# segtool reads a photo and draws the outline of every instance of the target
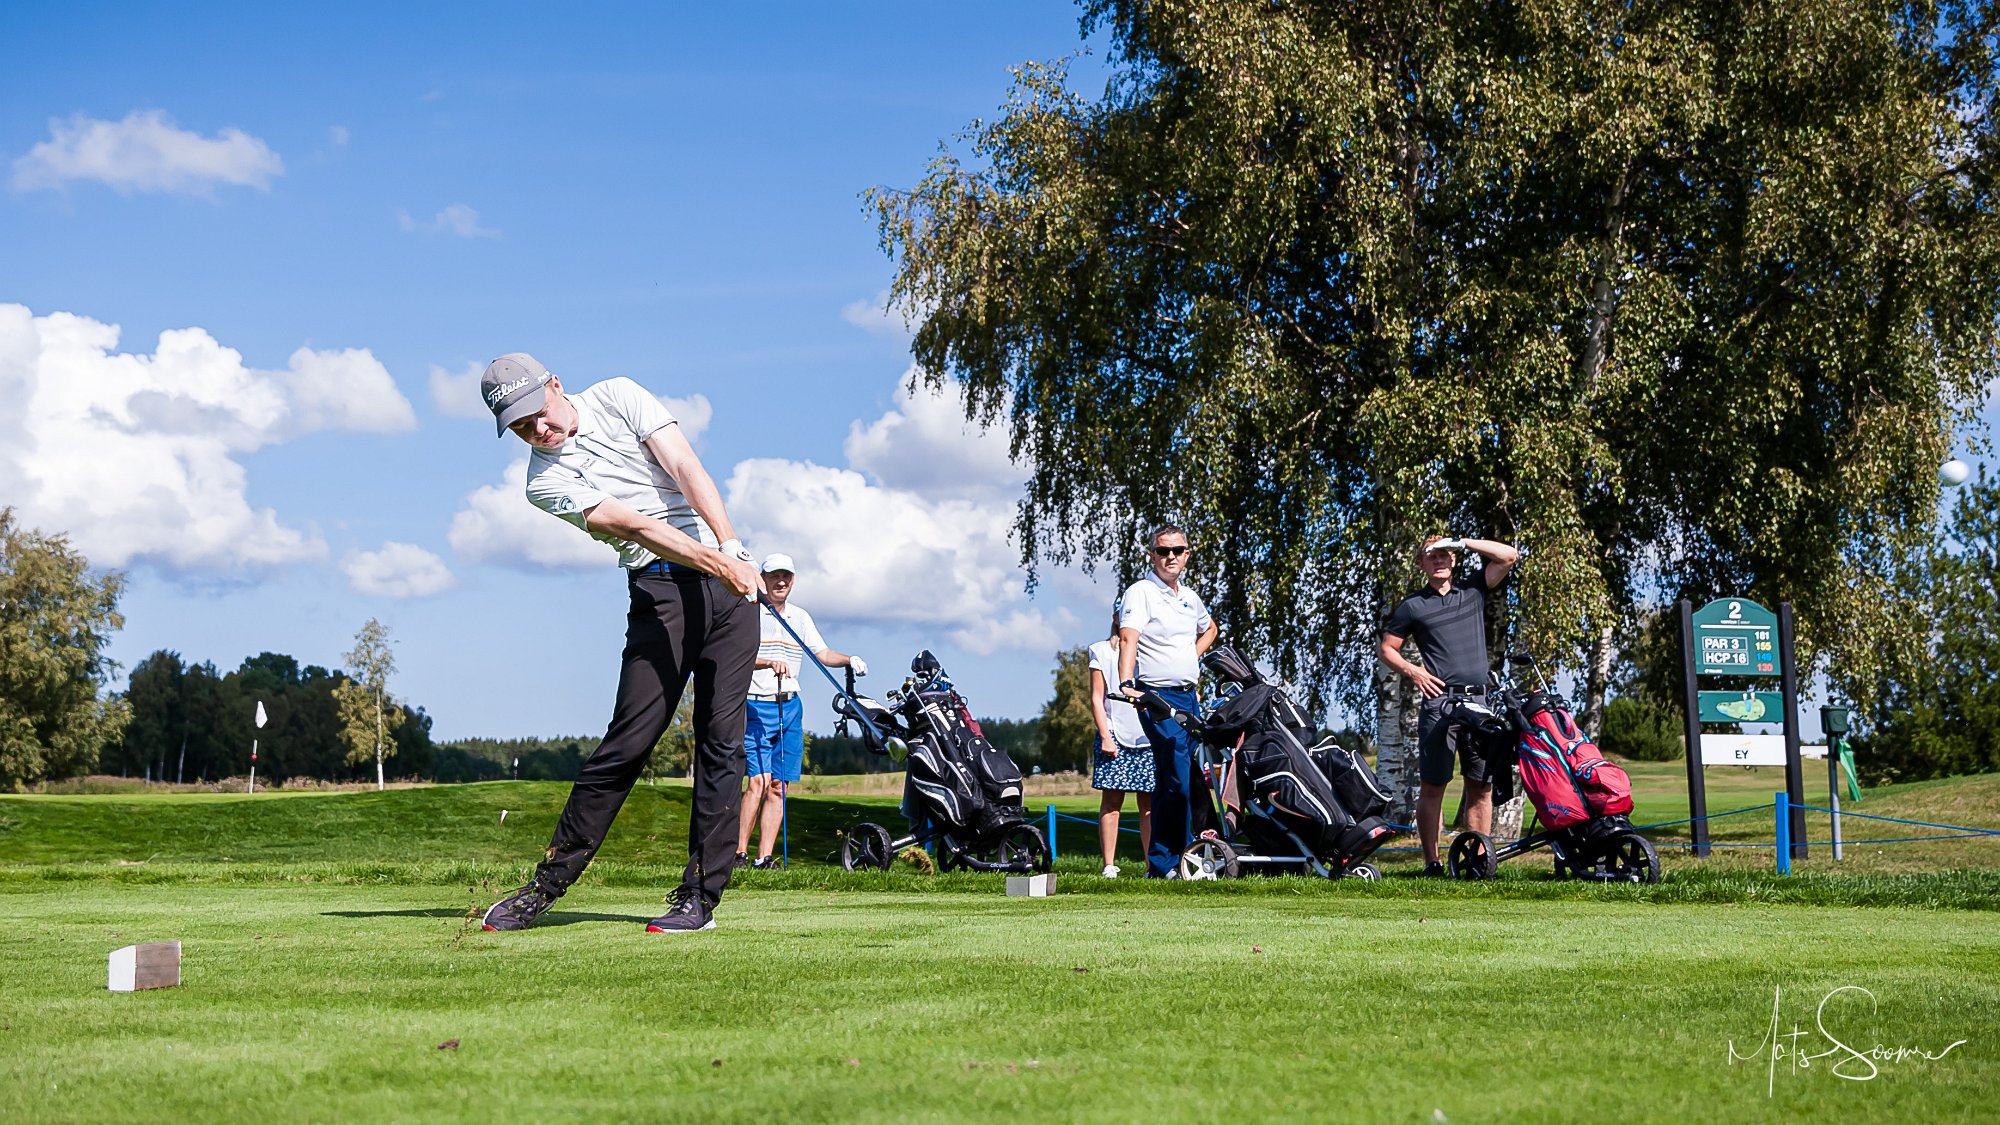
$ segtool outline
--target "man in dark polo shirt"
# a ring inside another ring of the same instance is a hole
[[[1489,678],[1485,611],[1488,594],[1500,587],[1520,557],[1517,548],[1496,541],[1430,536],[1417,552],[1427,586],[1404,599],[1389,616],[1379,648],[1380,659],[1415,683],[1422,696],[1419,730],[1420,786],[1415,814],[1429,877],[1445,874],[1439,851],[1444,793],[1457,759],[1466,785],[1466,816],[1472,830],[1491,832],[1492,783],[1483,749],[1476,738],[1446,719],[1455,698],[1484,699]],[[1467,584],[1456,582],[1459,551],[1474,551],[1486,561]],[[1400,652],[1406,640],[1414,638],[1424,666],[1414,665]]]

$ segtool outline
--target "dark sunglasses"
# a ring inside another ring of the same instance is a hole
[[[1191,548],[1184,546],[1156,546],[1152,548],[1153,554],[1162,557],[1175,557],[1187,553]]]

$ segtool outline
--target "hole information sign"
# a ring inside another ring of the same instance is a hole
[[[1743,599],[1722,599],[1710,603],[1693,613],[1693,636],[1697,675],[1780,676],[1777,616],[1757,603]]]

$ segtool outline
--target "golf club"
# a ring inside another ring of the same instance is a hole
[[[766,594],[760,590],[757,595],[758,601],[799,645],[807,660],[820,670],[838,696],[847,699],[856,719],[861,723],[874,744],[884,747],[892,759],[899,762],[908,756],[908,748],[901,738],[885,737],[850,693],[843,689],[840,683],[783,616],[773,605]]]

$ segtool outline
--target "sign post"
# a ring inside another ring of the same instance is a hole
[[[1702,723],[1782,722],[1791,841],[1787,855],[1804,858],[1803,788],[1798,729],[1796,669],[1793,660],[1791,604],[1781,603],[1777,614],[1746,598],[1717,599],[1696,610],[1686,598],[1678,603],[1683,653],[1685,729],[1694,854],[1709,855],[1703,768],[1706,759]],[[1699,691],[1700,676],[1779,677],[1781,691]]]

